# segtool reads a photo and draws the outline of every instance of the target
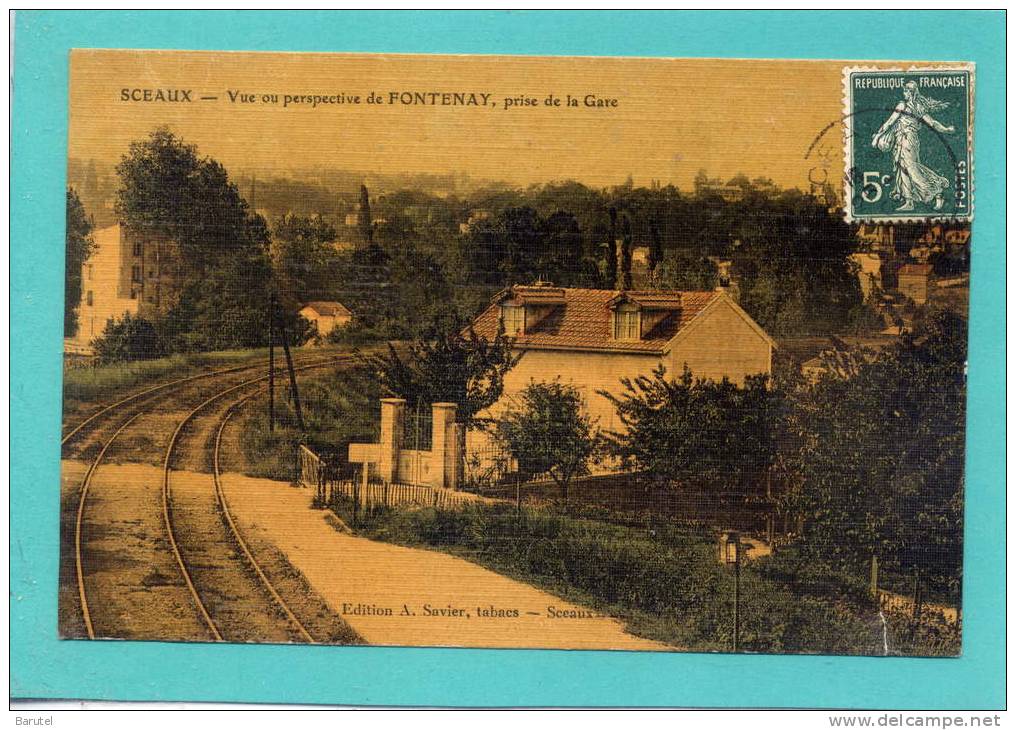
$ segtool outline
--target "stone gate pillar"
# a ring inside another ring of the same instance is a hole
[[[433,421],[430,471],[431,485],[435,487],[455,487],[454,470],[449,468],[449,457],[455,446],[454,429],[457,407],[455,403],[442,402],[432,404],[432,417]]]
[[[386,482],[393,482],[398,481],[399,458],[404,434],[404,415],[406,400],[399,398],[383,398],[381,402],[381,415],[378,469],[380,478]]]

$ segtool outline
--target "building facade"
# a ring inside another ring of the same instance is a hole
[[[916,304],[921,305],[925,304],[928,300],[933,270],[931,264],[906,264],[899,269],[897,274],[898,286],[898,291]]]
[[[172,305],[175,294],[173,268],[178,258],[169,239],[156,233],[142,232],[117,224],[93,232],[94,250],[82,267],[82,298],[78,308],[79,328],[70,343],[79,346],[87,346],[102,333],[109,320],[122,318],[124,314],[143,315],[147,312],[163,311]]]

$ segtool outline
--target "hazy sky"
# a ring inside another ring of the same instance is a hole
[[[841,173],[842,70],[846,62],[364,55],[103,51],[72,52],[69,155],[116,162],[131,142],[163,123],[229,168],[256,169],[268,177],[276,170],[314,165],[385,174],[465,171],[472,176],[521,184],[573,178],[594,186],[618,184],[630,173],[639,186],[655,179],[687,189],[700,167],[724,179],[740,172],[807,189],[809,170],[824,165],[809,148],[821,129],[836,124],[824,137],[825,166],[834,185]],[[391,92],[437,93],[424,98],[442,101],[441,93],[473,95],[483,106],[389,104]],[[192,102],[124,101],[122,95],[144,97],[136,90],[189,90]],[[361,104],[284,104],[286,95],[359,96]],[[586,94],[618,101],[614,108],[593,108],[582,105]],[[538,105],[504,110],[505,97],[535,97]],[[230,102],[228,90],[254,94],[257,103]],[[547,107],[543,102],[551,93],[561,99],[561,107]],[[372,91],[380,94],[384,104],[364,104]],[[568,93],[580,102],[578,108],[564,106]],[[278,103],[263,103],[264,94],[277,95]],[[813,179],[828,173],[812,171]]]

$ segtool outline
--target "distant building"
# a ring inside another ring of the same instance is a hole
[[[871,250],[878,251],[893,252],[895,244],[895,230],[893,226],[889,224],[860,224],[855,233],[857,241]]]
[[[72,341],[78,345],[87,345],[102,333],[109,319],[121,319],[126,312],[134,315],[164,311],[175,303],[176,292],[174,272],[178,258],[175,244],[163,235],[152,232],[141,232],[118,224],[97,230],[93,234],[94,247],[92,255],[82,265],[82,297],[78,311],[79,329]]]
[[[718,196],[727,202],[736,202],[742,200],[745,195],[745,189],[739,186],[718,184],[713,182],[707,182],[697,185],[696,193],[700,196],[709,196],[713,195]]]
[[[819,354],[801,363],[801,373],[809,382],[814,383],[827,373],[831,373],[841,378],[849,378],[855,376],[863,366],[875,360],[884,349],[897,341],[896,332],[893,336],[880,335],[866,336],[833,336],[828,339],[830,347],[824,347]]]
[[[898,284],[897,288],[899,292],[910,299],[916,304],[921,305],[927,302],[929,295],[933,270],[931,264],[906,264],[899,269],[897,273]]]
[[[299,310],[299,314],[309,321],[314,325],[319,336],[325,337],[336,328],[348,325],[352,320],[352,313],[343,304],[333,301],[313,301],[307,303]]]
[[[930,247],[941,246],[942,244],[961,245],[965,245],[969,243],[970,235],[971,232],[969,228],[945,229],[940,225],[936,225],[928,228],[925,233],[918,241],[919,244],[925,245]]]

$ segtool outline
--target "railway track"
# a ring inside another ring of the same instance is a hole
[[[223,487],[220,462],[222,435],[236,408],[255,396],[250,395],[232,403],[226,410],[216,430],[213,451],[213,478],[216,496],[223,518],[237,544],[240,548],[249,565],[273,600],[286,617],[295,627],[307,643],[317,643],[308,630],[295,614],[279,593],[256,558],[240,532],[230,511]]]
[[[115,412],[119,409],[159,395],[168,395],[185,386],[201,380],[235,374],[250,370],[264,369],[268,367],[268,359],[251,364],[204,372],[149,387],[110,404],[101,407],[98,411],[87,417],[66,433],[61,439],[61,448],[65,447],[73,441],[90,427],[96,425],[103,417]],[[313,360],[314,364],[324,364],[337,360],[333,355],[323,359],[313,358],[301,358],[293,363],[302,366]]]
[[[141,410],[132,414],[118,426],[112,435],[104,442],[82,478],[79,490],[74,528],[74,549],[75,575],[80,612],[88,638],[95,638],[96,634],[86,582],[85,533],[85,517],[93,477],[117,439],[139,418],[146,414],[145,407],[151,404],[151,400],[142,402]],[[179,548],[173,528],[170,500],[170,476],[173,453],[186,426],[208,406],[242,389],[262,385],[269,377],[267,375],[248,379],[224,389],[205,399],[179,423],[166,450],[163,468],[163,518],[171,547],[182,575],[197,608],[214,639],[223,640],[215,624],[198,594]],[[254,365],[205,373],[167,383],[142,391],[103,408],[81,423],[63,439],[64,444],[102,416],[136,403],[146,396],[161,400],[160,396],[168,396],[197,380],[214,376],[227,376],[260,366]],[[302,371],[350,361],[351,355],[332,356],[309,364],[303,363],[294,370]],[[250,394],[230,406],[229,413],[234,408],[254,395]],[[307,632],[301,623],[298,631]],[[213,462],[219,457],[217,447]]]

